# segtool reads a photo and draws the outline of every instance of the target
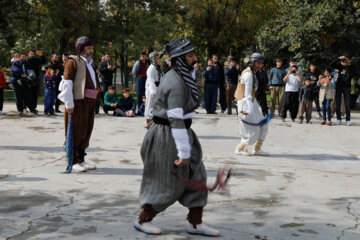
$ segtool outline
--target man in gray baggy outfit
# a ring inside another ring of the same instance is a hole
[[[172,68],[161,80],[153,105],[153,119],[154,123],[145,136],[141,149],[141,155],[144,165],[143,178],[139,197],[142,211],[133,226],[144,233],[156,235],[161,234],[161,229],[151,224],[152,219],[158,214],[177,201],[189,209],[188,219],[189,223],[187,229],[188,233],[215,237],[219,236],[219,231],[202,224],[202,216],[203,208],[207,203],[207,192],[200,192],[185,185],[172,173],[175,163],[178,176],[188,179],[206,183],[206,171],[202,161],[202,153],[201,146],[196,135],[190,127],[192,117],[196,115],[195,110],[198,106],[200,94],[195,81],[191,75],[191,70],[197,59],[194,53],[194,48],[188,40],[174,39],[166,46],[171,59]]]

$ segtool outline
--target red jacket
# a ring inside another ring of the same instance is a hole
[[[0,88],[4,88],[5,91],[6,88],[6,82],[4,72],[0,70]]]

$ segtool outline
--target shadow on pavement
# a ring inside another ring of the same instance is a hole
[[[86,175],[134,175],[141,176],[143,173],[143,169],[127,168],[97,168],[96,170],[92,171],[87,171]],[[207,170],[207,176],[210,177],[216,177],[218,172],[217,170]],[[235,172],[231,174],[233,175],[231,176],[249,176],[252,174],[246,173],[241,173],[237,172],[236,174]]]
[[[359,160],[355,157],[350,156],[346,156],[327,154],[289,154],[283,153],[285,154],[271,154],[266,158],[289,158],[297,160],[341,160],[352,161]]]
[[[0,150],[11,150],[30,151],[49,152],[62,152],[64,148],[60,147],[50,147],[32,146],[0,146]],[[89,148],[85,151],[88,152],[127,152],[127,150],[106,149],[101,148]]]

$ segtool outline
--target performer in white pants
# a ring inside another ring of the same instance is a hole
[[[235,98],[237,99],[241,142],[235,149],[235,154],[246,155],[250,155],[246,146],[254,145],[252,153],[254,155],[268,155],[268,154],[260,150],[263,142],[264,141],[268,131],[268,119],[263,116],[261,109],[255,97],[255,92],[258,86],[258,83],[255,72],[259,71],[261,67],[260,63],[264,62],[263,56],[259,53],[255,53],[251,55],[249,62],[249,67],[242,72],[237,89],[235,93]]]

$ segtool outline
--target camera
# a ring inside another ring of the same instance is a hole
[[[346,61],[346,59],[341,59],[341,62],[345,63]]]
[[[292,70],[292,73],[296,73],[296,70]]]

